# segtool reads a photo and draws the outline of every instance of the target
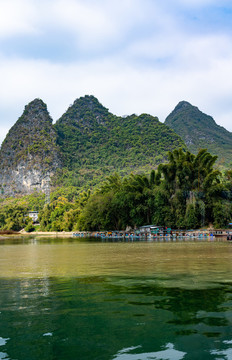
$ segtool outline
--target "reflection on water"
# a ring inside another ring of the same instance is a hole
[[[232,349],[231,344],[232,346],[232,341],[224,341],[223,343],[227,345],[228,345],[230,346],[226,349],[222,350],[213,350],[212,349],[211,354],[216,355],[217,355],[216,359],[226,359],[231,360],[232,358]]]
[[[0,347],[4,346],[6,344],[8,339],[5,339],[0,337]],[[0,352],[0,360],[4,359],[8,359],[8,355],[6,353]]]
[[[0,246],[0,276],[14,278],[30,278],[92,276],[112,275],[119,276],[138,276],[142,274],[153,278],[153,281],[161,285],[172,286],[172,282],[176,281],[174,286],[196,288],[212,285],[219,282],[226,283],[232,283],[232,244],[227,242],[216,243],[206,242],[172,243],[141,242],[119,243],[78,242],[74,239],[67,240],[47,239],[40,240],[34,239],[26,239],[24,245],[18,240],[17,246],[7,244]]]
[[[161,360],[170,360],[168,359],[175,360],[179,360],[183,359],[186,353],[179,351],[175,350],[173,344],[168,344],[164,347],[167,349],[161,351],[150,353],[140,353],[140,354],[136,351],[142,346],[133,347],[119,351],[114,360],[139,360],[137,359],[146,360],[150,360],[154,359]],[[133,352],[135,349],[136,353],[134,355]]]
[[[153,243],[82,243],[70,241],[50,243],[42,240],[35,243],[29,241],[24,244],[20,243],[0,246],[0,359],[19,360],[69,360],[73,359],[90,360],[160,360],[227,359],[232,360],[232,262],[231,243],[175,243],[171,244]]]

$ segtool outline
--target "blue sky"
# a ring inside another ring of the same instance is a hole
[[[0,73],[1,77],[0,96],[0,144],[10,128],[22,113],[26,104],[37,97],[44,100],[54,121],[58,119],[76,99],[87,94],[96,96],[103,105],[116,115],[139,114],[145,112],[159,117],[160,121],[164,121],[167,115],[172,111],[179,101],[186,100],[214,118],[217,123],[232,131],[232,2],[224,0],[75,0],[0,0]]]

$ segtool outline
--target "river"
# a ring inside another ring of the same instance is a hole
[[[185,360],[232,359],[232,243],[223,241],[151,242],[140,241],[132,242],[97,242],[90,239],[26,238],[13,238],[0,242],[0,359],[17,360],[143,360]]]

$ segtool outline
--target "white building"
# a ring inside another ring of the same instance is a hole
[[[32,220],[34,224],[35,223],[38,221],[38,213],[39,215],[38,211],[30,211],[28,214],[28,218],[29,216]]]

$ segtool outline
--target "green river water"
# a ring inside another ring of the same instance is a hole
[[[51,239],[31,238],[1,240],[0,245],[0,359],[17,360],[136,360],[185,360],[232,359],[232,243],[224,241],[168,242],[99,242],[87,240],[49,238]]]

